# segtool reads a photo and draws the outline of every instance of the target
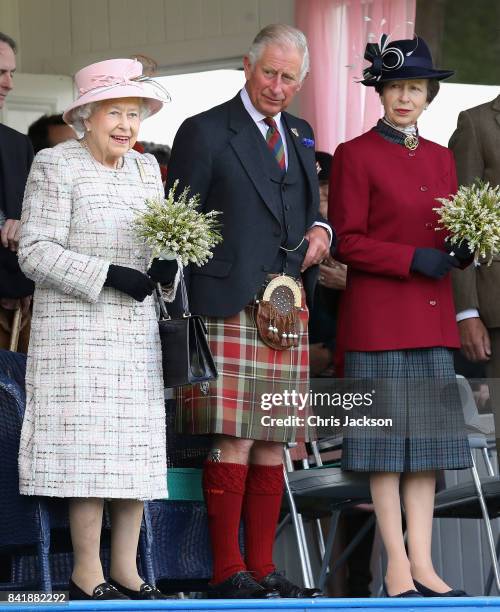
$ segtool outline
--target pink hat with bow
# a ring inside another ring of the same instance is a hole
[[[75,84],[78,91],[78,98],[64,111],[63,118],[66,123],[71,124],[72,120],[72,112],[75,108],[90,103],[112,99],[130,97],[142,98],[149,108],[151,115],[159,111],[165,102],[170,100],[168,93],[161,85],[149,77],[143,75],[143,66],[137,59],[112,59],[92,64],[78,71],[75,75]]]

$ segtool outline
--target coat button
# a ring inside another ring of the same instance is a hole
[[[428,187],[426,185],[422,185],[421,187],[420,185],[420,191],[424,192],[428,191]]]
[[[270,266],[266,265],[264,265],[263,264],[262,269],[265,272],[269,272],[270,270]]]
[[[285,205],[284,207],[287,212],[290,208],[290,206],[289,205]]]
[[[415,155],[416,155],[414,151],[410,151],[408,154],[409,157],[415,157]]]
[[[435,300],[431,300],[430,299],[429,304],[434,307],[435,306],[437,305],[437,301]]]
[[[286,191],[286,185],[284,184],[283,183],[281,188],[283,192]]]
[[[136,362],[136,369],[140,371],[144,370],[145,368],[145,364],[142,362]]]
[[[426,229],[433,229],[433,224],[429,222],[425,224]]]

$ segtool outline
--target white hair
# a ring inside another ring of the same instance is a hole
[[[98,101],[82,105],[75,108],[71,113],[69,123],[80,139],[84,135],[86,130],[85,125],[85,121],[90,118],[102,102]],[[146,100],[140,98],[140,119],[143,120],[151,114],[151,110],[149,105]],[[107,103],[110,99],[101,101]]]
[[[265,48],[271,44],[283,47],[294,47],[302,56],[302,63],[298,82],[302,82],[309,70],[309,55],[307,39],[303,32],[291,26],[284,24],[271,24],[262,29],[256,36],[247,54],[252,67],[254,67],[256,62],[260,59]]]

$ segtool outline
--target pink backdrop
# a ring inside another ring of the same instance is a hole
[[[389,33],[392,40],[412,37],[414,30],[415,8],[416,0],[296,0],[296,25],[307,35],[311,59],[311,70],[302,88],[300,101],[301,115],[313,125],[316,138],[316,149],[333,153],[338,144],[355,137],[372,127],[381,115],[381,107],[379,98],[375,91],[356,82],[362,77],[362,70],[367,63],[363,58],[364,49],[367,41],[378,42],[382,33]]]

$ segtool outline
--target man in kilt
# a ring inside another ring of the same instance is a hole
[[[198,386],[184,390],[178,404],[177,425],[183,433],[214,434],[213,448],[204,466],[203,484],[213,555],[212,596],[225,598],[310,597],[320,594],[318,590],[299,588],[277,572],[271,557],[283,490],[282,446],[285,442],[308,439],[307,427],[297,426],[298,407],[289,402],[262,402],[263,397],[288,390],[308,391],[308,349],[306,296],[313,295],[318,265],[329,253],[333,232],[319,213],[319,195],[312,128],[304,121],[284,112],[300,88],[309,66],[307,42],[303,33],[287,25],[270,25],[257,35],[244,61],[246,85],[232,100],[186,120],[176,135],[169,164],[167,189],[178,179],[180,188],[189,187],[192,194],[200,193],[202,210],[221,210],[223,242],[215,248],[213,259],[202,267],[188,267],[186,274],[191,312],[205,316],[209,341],[219,372],[219,378],[207,388]],[[279,351],[270,347],[259,338],[255,319],[258,299],[267,282],[284,272],[299,284],[302,297],[296,346]],[[245,560],[241,556],[238,536],[241,517],[245,526]]]

